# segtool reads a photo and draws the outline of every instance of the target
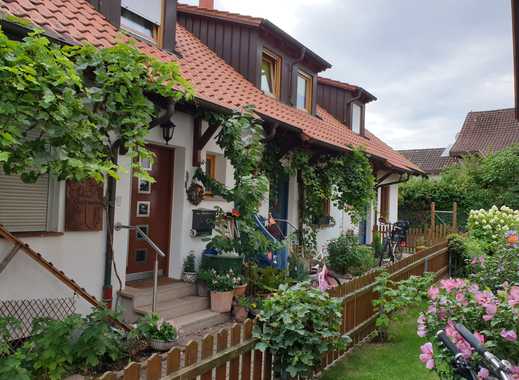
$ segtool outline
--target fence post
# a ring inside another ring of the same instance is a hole
[[[435,202],[431,202],[431,222],[430,224],[432,229],[434,230],[436,217],[436,207]]]
[[[457,202],[453,202],[452,213],[452,226],[453,232],[456,232],[457,230]]]
[[[425,256],[424,261],[424,273],[428,272],[429,270],[429,257],[427,256]]]

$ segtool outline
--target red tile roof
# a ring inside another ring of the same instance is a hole
[[[469,112],[454,145],[451,149],[451,155],[457,156],[475,153],[484,155],[501,150],[513,144],[519,144],[519,121],[516,119],[515,108],[477,112]]]
[[[182,54],[182,58],[177,58],[172,54],[140,41],[137,42],[138,49],[163,60],[178,60],[182,73],[191,83],[195,89],[197,98],[230,109],[235,109],[248,104],[254,104],[259,115],[269,117],[296,128],[312,139],[347,150],[354,146],[364,146],[369,154],[386,160],[389,165],[400,170],[421,171],[416,165],[394,151],[372,134],[367,139],[357,135],[323,110],[318,111],[323,120],[306,112],[284,104],[260,91],[215,54],[200,41],[181,26],[177,25],[177,50]],[[3,0],[0,4],[0,9],[16,16],[29,19],[36,24],[49,29],[80,43],[90,43],[98,47],[108,47],[120,40],[131,38],[122,36],[112,25],[85,0]]]
[[[398,152],[422,168],[425,173],[433,175],[440,174],[441,170],[456,163],[457,161],[456,157],[445,156],[444,151],[449,148],[433,148],[431,149],[422,149],[400,150]]]
[[[356,91],[360,88],[358,86],[344,82],[339,81],[324,77],[320,76],[318,76],[318,83],[321,84],[332,86],[343,89],[349,91]]]

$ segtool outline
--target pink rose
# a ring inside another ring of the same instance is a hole
[[[427,369],[433,369],[435,366],[433,351],[432,343],[428,342],[426,343],[420,347],[421,353],[419,357],[422,362],[423,363],[424,363]]]
[[[506,340],[510,342],[516,342],[517,340],[517,335],[515,331],[513,330],[507,330],[503,329],[500,334],[501,337]]]
[[[508,296],[508,304],[512,307],[519,305],[519,286],[513,286],[510,290]]]
[[[451,292],[453,289],[457,289],[462,287],[465,285],[465,281],[462,279],[445,279],[440,281],[441,285],[441,287],[445,289],[447,292]]]
[[[492,320],[495,315],[497,311],[497,305],[493,303],[491,303],[484,305],[484,306],[486,313],[483,317],[484,321],[488,321]]]

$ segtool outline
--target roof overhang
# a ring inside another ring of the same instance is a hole
[[[318,76],[318,84],[321,85],[329,86],[344,90],[352,93],[356,96],[360,96],[362,101],[366,103],[378,100],[375,96],[363,88],[359,86],[344,82],[339,81],[332,79],[320,76]]]

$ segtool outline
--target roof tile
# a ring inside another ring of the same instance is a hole
[[[430,149],[422,149],[400,150],[398,152],[422,168],[425,173],[433,175],[439,174],[443,169],[456,163],[458,159],[443,154],[447,148],[432,148]]]

